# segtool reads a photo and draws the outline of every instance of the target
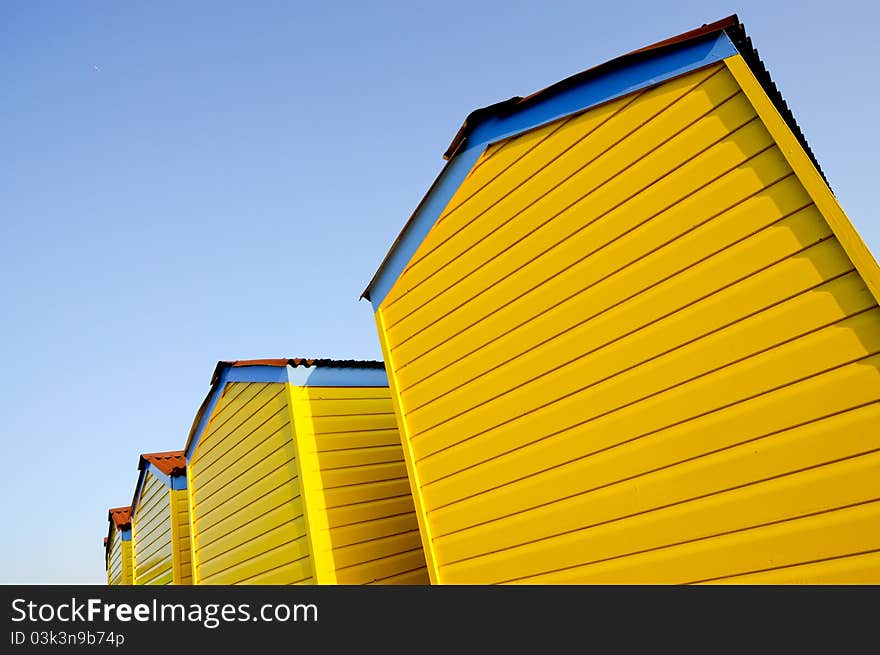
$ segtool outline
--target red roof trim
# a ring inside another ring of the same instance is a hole
[[[177,451],[170,451],[153,453],[141,454],[138,467],[139,470],[144,470],[149,462],[165,475],[175,475],[183,472],[186,467],[185,451],[179,450]]]

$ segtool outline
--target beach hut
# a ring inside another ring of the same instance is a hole
[[[108,513],[108,534],[104,541],[105,549],[105,563],[109,585],[133,585],[132,535],[131,522],[131,506],[110,509]]]
[[[187,488],[186,462],[183,450],[143,454],[139,458],[139,475],[132,504],[134,583],[154,585],[176,584],[181,585],[192,584],[191,565],[191,547],[189,538],[190,520],[188,507],[189,499]]]
[[[270,359],[218,363],[210,391],[198,412],[186,446],[192,520],[194,576],[195,584],[427,584],[428,580],[408,478],[383,363],[372,361],[341,361],[325,359]]]
[[[525,97],[515,97],[470,113],[444,155],[448,162],[408,222],[363,294],[372,305],[392,390],[431,579],[436,583],[698,583],[880,582],[880,269],[834,197],[799,127],[735,15],[609,61]]]

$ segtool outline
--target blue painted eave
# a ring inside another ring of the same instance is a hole
[[[215,410],[226,384],[233,382],[266,383],[285,383],[302,387],[388,387],[386,369],[336,366],[271,366],[267,365],[233,366],[226,364],[218,367],[211,389],[200,409],[185,449],[186,461],[190,462],[200,439]]]
[[[648,88],[717,62],[738,52],[733,44],[723,31],[711,37],[686,43],[650,58],[636,60],[624,67],[599,74],[585,82],[562,90],[509,115],[501,117],[490,116],[472,129],[467,139],[466,148],[477,147],[483,149],[488,144],[510,137],[643,89]]]
[[[725,32],[721,31],[659,50],[654,54],[632,60],[624,65],[600,72],[576,84],[540,94],[540,98],[504,115],[490,115],[471,126],[467,136],[438,177],[397,238],[361,297],[369,299],[375,313],[482,152],[492,143],[515,136],[559,119],[667,81],[713,64],[739,52]]]

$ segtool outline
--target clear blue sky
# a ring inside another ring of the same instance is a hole
[[[877,217],[879,10],[874,2],[816,2],[493,2],[45,2],[0,2],[0,353],[6,374],[0,388],[3,537],[0,541],[0,583],[104,583],[101,543],[108,507],[129,504],[136,479],[137,453],[181,448],[217,360],[284,356],[381,357],[370,306],[357,298],[400,229],[443,165],[441,155],[467,113],[479,106],[531,91],[627,51],[738,12],[817,155],[841,203],[876,256],[880,249],[880,224]]]

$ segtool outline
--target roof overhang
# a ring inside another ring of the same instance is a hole
[[[105,547],[105,556],[109,564],[109,555],[114,533],[118,533],[123,541],[131,540],[131,515],[132,507],[123,507],[111,508],[108,512],[108,534],[104,541]]]
[[[132,501],[131,510],[132,517],[136,514],[147,473],[151,474],[170,489],[177,490],[187,489],[186,462],[184,451],[169,451],[141,454],[139,458],[138,466],[139,474]]]
[[[587,110],[615,99],[689,73],[740,53],[773,104],[824,179],[818,164],[791,112],[773,83],[737,16],[731,16],[626,54],[562,80],[526,97],[516,97],[472,111],[464,121],[443,156],[448,162],[404,226],[360,297],[370,301],[375,312],[482,152],[491,144],[517,135],[570,115]]]
[[[218,361],[211,378],[211,388],[198,410],[188,436],[184,451],[187,463],[189,462],[227,384],[235,382],[260,383],[281,383],[302,387],[388,387],[387,376],[383,362],[372,360],[339,360],[324,358],[276,358],[268,359]]]

